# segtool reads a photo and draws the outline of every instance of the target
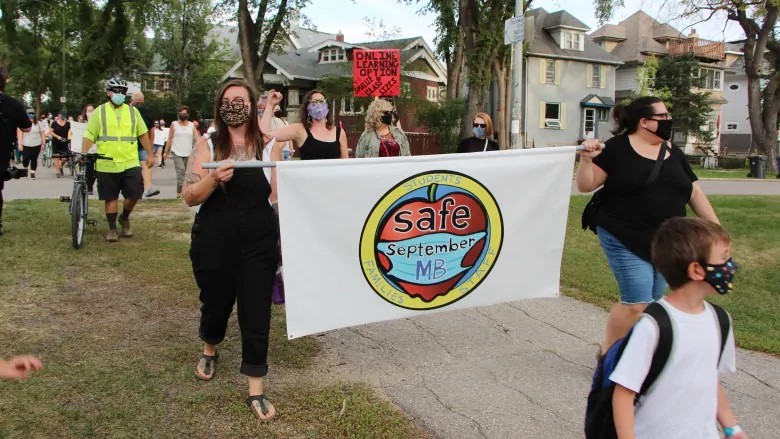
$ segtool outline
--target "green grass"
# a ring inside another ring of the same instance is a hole
[[[697,166],[693,166],[693,171],[696,176],[700,178],[739,178],[741,179],[748,178],[748,174],[749,170],[745,169],[708,169],[700,168]],[[776,174],[771,169],[767,169],[764,178],[774,180]]]
[[[26,382],[0,382],[0,437],[97,437],[164,437],[363,438],[425,438],[430,437],[366,384],[338,380],[319,365],[321,344],[311,337],[287,341],[283,309],[274,306],[269,357],[270,367],[266,391],[280,413],[275,421],[258,425],[243,401],[246,395],[246,379],[238,373],[242,354],[235,313],[230,322],[226,340],[220,345],[220,366],[214,381],[204,383],[193,374],[201,344],[198,338],[199,300],[188,257],[189,231],[193,216],[178,203],[144,201],[132,216],[135,237],[113,244],[104,243],[105,221],[96,202],[91,207],[99,225],[88,229],[85,247],[75,251],[70,244],[69,218],[65,204],[54,201],[16,201],[6,204],[4,223],[7,234],[0,241],[0,357],[31,352],[43,359],[45,370]]]
[[[712,196],[710,198],[721,221],[733,236],[732,256],[741,265],[735,279],[735,289],[726,296],[712,297],[712,301],[725,307],[733,316],[736,341],[741,347],[780,355],[780,226],[780,197],[740,196]],[[562,268],[562,285],[566,295],[607,308],[618,299],[617,286],[601,250],[596,236],[589,231],[580,230],[580,216],[589,197],[575,196],[572,200]]]

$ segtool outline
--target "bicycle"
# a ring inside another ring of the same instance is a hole
[[[42,165],[49,168],[53,165],[52,151],[51,138],[48,138],[45,143],[44,148],[42,154]]]
[[[113,158],[98,154],[81,154],[82,160],[74,161],[77,154],[73,153],[61,154],[61,158],[70,157],[75,163],[76,173],[71,197],[61,195],[60,202],[69,202],[69,213],[71,217],[72,246],[77,249],[82,248],[86,226],[87,225],[97,226],[97,221],[88,219],[89,210],[88,207],[88,183],[86,179],[86,173],[87,161],[93,162],[98,159],[113,160]]]

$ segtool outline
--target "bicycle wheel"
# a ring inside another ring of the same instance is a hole
[[[71,201],[71,209],[72,241],[73,247],[77,249],[81,248],[83,242],[86,224],[86,198],[84,190],[83,183],[77,183],[74,188],[74,197]]]

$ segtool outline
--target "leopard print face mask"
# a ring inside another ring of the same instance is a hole
[[[219,112],[220,116],[228,126],[235,127],[239,126],[245,123],[249,120],[249,115],[250,109],[248,105],[246,105],[244,100],[240,98],[236,98],[231,101],[226,100],[222,100],[219,107]]]

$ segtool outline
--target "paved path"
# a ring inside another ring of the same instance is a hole
[[[369,381],[380,389],[413,419],[442,439],[463,438],[543,438],[558,439],[581,438],[586,399],[595,362],[595,354],[606,324],[606,314],[602,309],[568,298],[525,301],[362,326],[330,332],[323,337],[331,351],[329,369],[349,378]],[[741,424],[753,438],[777,438],[780,401],[780,358],[739,350],[737,358],[738,373],[727,376],[723,381]]]
[[[38,168],[37,180],[14,180],[6,183],[6,187],[2,194],[6,200],[33,198],[58,198],[62,195],[70,194],[72,186],[72,178],[68,176],[56,180],[53,168]],[[774,195],[780,195],[780,180],[702,180],[701,184],[706,194]],[[173,162],[169,160],[169,165],[162,169],[155,167],[153,171],[153,185],[161,190],[161,194],[154,198],[175,198],[176,192],[175,188],[176,180]],[[573,182],[572,187],[572,194],[579,194]]]

